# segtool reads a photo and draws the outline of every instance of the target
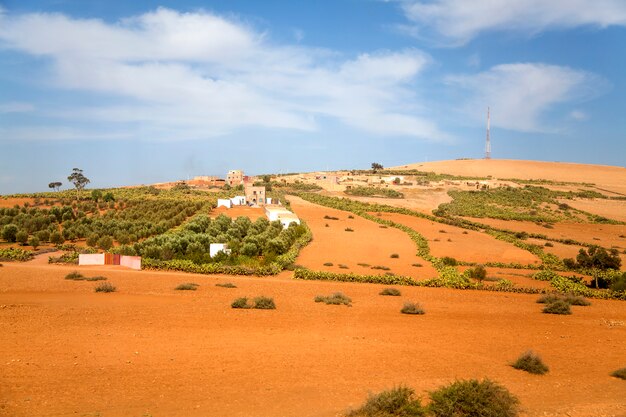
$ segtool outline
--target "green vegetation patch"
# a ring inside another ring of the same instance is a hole
[[[388,188],[387,188],[357,186],[345,190],[344,193],[348,195],[357,196],[375,197],[386,198],[392,198],[397,199],[404,198],[404,196],[401,192]]]
[[[427,416],[427,409],[421,405],[420,399],[415,397],[415,393],[413,389],[404,386],[400,386],[389,390],[378,393],[369,395],[364,405],[359,408],[348,413],[346,417],[423,417]]]
[[[543,362],[540,356],[532,351],[527,351],[518,357],[516,361],[511,364],[512,367],[516,369],[525,371],[529,373],[535,374],[542,375],[548,372],[549,368]]]
[[[344,305],[351,306],[352,300],[351,298],[340,292],[336,292],[328,296],[324,296],[320,295],[315,296],[314,301],[317,303],[323,302],[324,304],[331,305]]]
[[[408,302],[405,302],[401,310],[400,310],[402,314],[417,315],[421,315],[425,314],[425,311],[419,303],[407,301]]]
[[[430,393],[431,403],[428,408],[434,417],[513,417],[517,415],[519,402],[517,398],[513,395],[503,386],[489,379],[479,380],[472,379],[457,381]]]
[[[200,284],[192,283],[183,283],[174,288],[176,289],[174,290],[191,291],[195,291],[199,285]]]

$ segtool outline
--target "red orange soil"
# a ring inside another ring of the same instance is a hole
[[[281,278],[220,277],[91,267],[80,270],[87,275],[106,275],[119,292],[108,294],[93,293],[94,283],[63,280],[72,267],[6,263],[0,272],[0,415],[13,416],[249,416],[270,417],[309,416],[330,417],[362,403],[369,391],[379,391],[401,383],[413,387],[421,395],[456,378],[490,378],[500,382],[520,398],[524,416],[625,416],[626,382],[609,376],[612,371],[626,365],[626,303],[614,301],[593,301],[592,307],[575,307],[573,316],[542,315],[533,295],[402,287],[402,297],[379,297],[380,285],[297,281]],[[529,347],[540,353],[551,370],[546,376],[532,376],[507,365]],[[234,297],[262,295],[275,297],[277,311],[235,310],[229,307]],[[353,298],[353,307],[321,305],[313,302],[314,295],[340,291]],[[404,300],[420,301],[427,312],[424,316],[404,316],[398,312]],[[190,281],[201,284],[196,292],[174,292],[175,285]],[[215,282],[235,282],[237,289],[217,288]]]
[[[421,279],[428,279],[437,276],[436,270],[427,262],[416,255],[417,247],[407,234],[395,228],[381,228],[379,224],[354,215],[352,219],[347,217],[352,213],[320,206],[290,195],[291,207],[296,214],[307,223],[313,234],[313,241],[301,251],[296,263],[311,269],[337,272],[379,275],[389,272]],[[371,269],[371,266],[384,266],[392,270]],[[335,217],[339,220],[324,219],[324,216]],[[391,254],[398,254],[399,258],[391,258]],[[418,262],[422,267],[411,266]],[[352,232],[346,231],[346,227],[354,230]],[[325,263],[332,263],[332,266],[324,266]],[[347,269],[339,268],[342,263]],[[358,265],[360,262],[369,266]]]
[[[381,218],[390,220],[410,227],[420,233],[427,239],[432,255],[439,257],[449,256],[458,260],[482,263],[489,262],[518,263],[525,264],[540,263],[539,259],[534,255],[503,241],[498,240],[486,234],[467,230],[434,222],[424,219],[412,216],[394,213],[382,213]]]
[[[596,199],[590,200],[563,200],[562,202],[567,204],[577,209],[601,216],[609,218],[614,220],[626,222],[626,201],[620,200]]]

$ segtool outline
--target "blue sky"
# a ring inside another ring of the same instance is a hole
[[[388,166],[431,160],[483,157],[486,107],[491,106],[493,158],[563,161],[625,166],[626,157],[626,2],[619,0],[458,0],[208,1],[0,0],[0,193],[43,191],[52,180],[65,182],[73,167],[82,168],[94,188],[175,180],[200,175],[224,175],[228,169],[240,168],[251,174],[368,167],[373,161]]]

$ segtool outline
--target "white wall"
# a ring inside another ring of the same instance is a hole
[[[232,201],[229,199],[218,199],[217,202],[217,207],[222,207],[231,208],[232,206]]]
[[[123,266],[133,269],[137,270],[141,270],[141,257],[139,256],[128,256],[122,255],[120,258],[120,265]]]
[[[231,253],[230,249],[228,249],[226,244],[220,243],[214,243],[210,244],[210,257],[214,257],[218,252],[222,251],[227,254]]]
[[[98,254],[79,254],[79,265],[104,265],[105,263],[105,255],[104,253],[100,253]]]

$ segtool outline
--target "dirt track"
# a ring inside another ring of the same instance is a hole
[[[403,297],[379,297],[380,285],[292,281],[286,276],[275,278],[218,277],[91,267],[82,269],[86,275],[104,274],[119,290],[113,294],[94,294],[95,283],[63,280],[72,267],[5,263],[0,273],[0,415],[5,416],[306,416],[332,416],[362,402],[369,390],[381,390],[403,382],[422,394],[456,378],[489,377],[504,384],[520,398],[528,416],[626,416],[626,382],[607,376],[612,371],[626,365],[626,303],[596,300],[591,307],[575,307],[572,317],[542,315],[534,296],[420,288],[401,288]],[[547,376],[533,376],[513,369],[507,364],[529,347],[539,352],[552,370]],[[235,297],[262,295],[273,296],[278,306],[276,311],[231,310],[230,303]],[[354,299],[353,307],[314,304],[313,296],[340,290]],[[405,316],[398,313],[404,299],[420,301],[428,313],[423,316]],[[197,292],[174,292],[176,284],[192,281],[201,284]],[[217,288],[215,282],[236,282],[237,289]]]

